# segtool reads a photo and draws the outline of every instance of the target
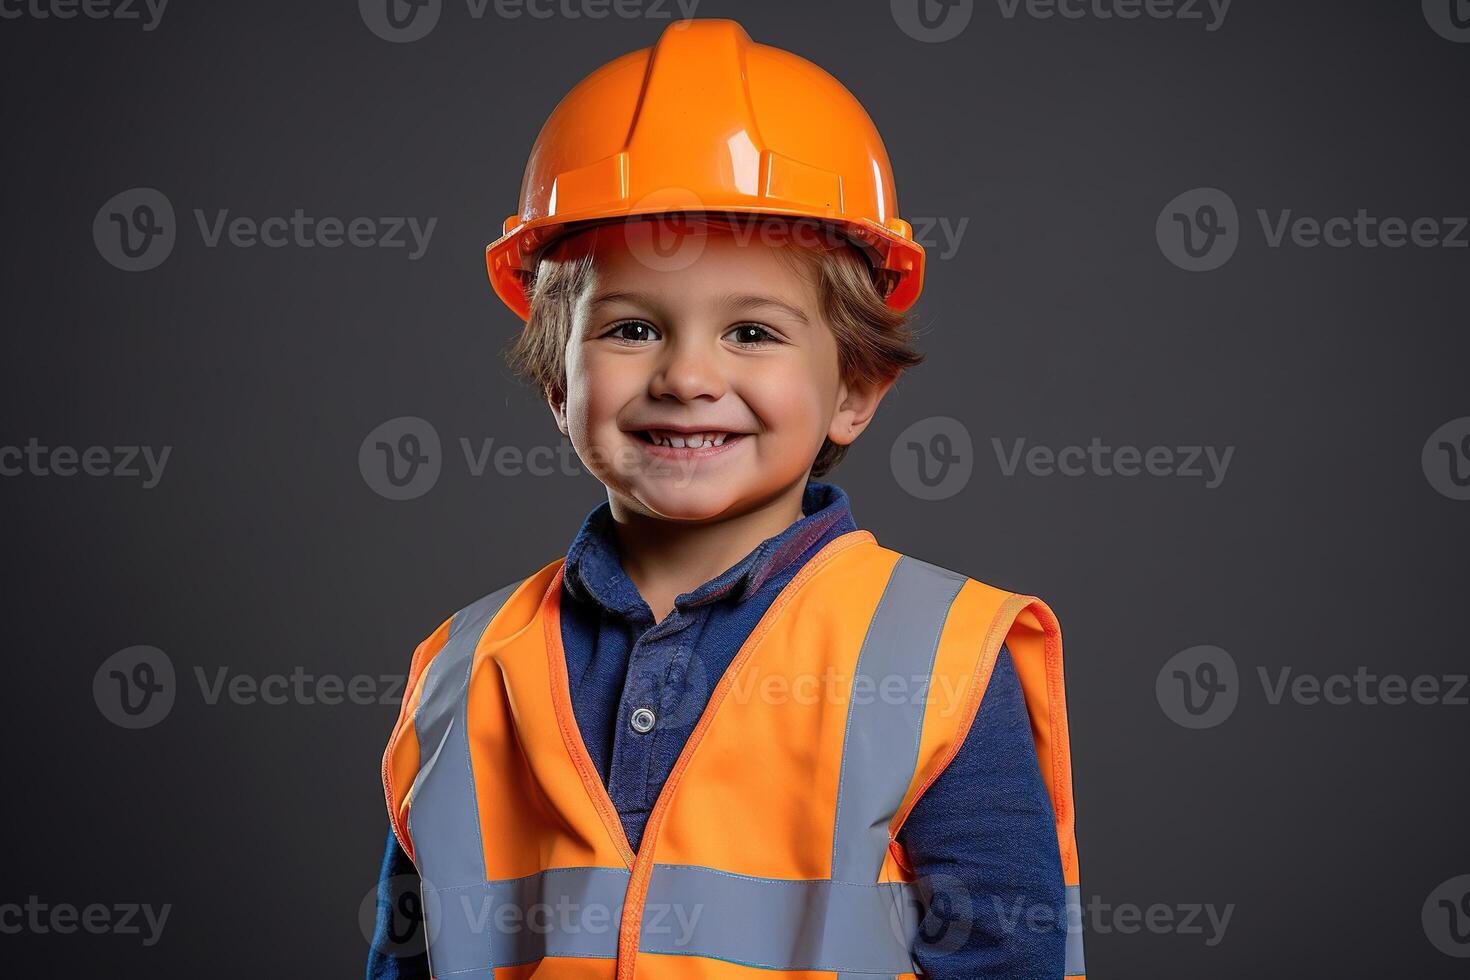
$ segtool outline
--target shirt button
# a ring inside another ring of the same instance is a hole
[[[639,733],[645,733],[653,728],[656,720],[654,712],[647,707],[636,709],[632,714],[630,720],[632,728]]]

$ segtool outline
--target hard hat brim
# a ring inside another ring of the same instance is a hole
[[[552,243],[570,234],[597,225],[664,215],[716,216],[723,215],[788,217],[815,220],[831,226],[861,252],[874,270],[894,274],[884,278],[891,284],[884,298],[887,305],[901,313],[911,307],[922,289],[925,259],[924,247],[913,241],[910,225],[901,219],[893,219],[894,228],[886,227],[866,217],[820,214],[799,207],[783,208],[764,202],[759,205],[724,204],[690,211],[672,211],[662,206],[632,207],[609,214],[606,208],[544,217],[509,227],[506,233],[486,247],[486,270],[497,296],[524,321],[530,318],[530,302],[525,288],[539,255]],[[518,216],[511,216],[505,224],[520,220]]]

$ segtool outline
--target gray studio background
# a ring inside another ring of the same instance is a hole
[[[930,272],[917,312],[928,362],[899,384],[833,480],[850,493],[856,520],[887,546],[1047,600],[1060,615],[1066,646],[1088,963],[1092,977],[1464,976],[1470,951],[1465,777],[1464,622],[1470,518],[1466,313],[1470,152],[1463,107],[1470,70],[1470,4],[1236,1],[1122,18],[1128,0],[1089,0],[1076,18],[996,0],[954,6],[939,41],[916,19],[913,2],[697,2],[695,15],[737,17],[753,37],[816,60],[850,87],[878,122],[896,169],[900,210],[928,237]],[[4,551],[6,839],[0,902],[49,910],[0,918],[3,973],[145,977],[360,976],[367,949],[358,914],[373,888],[387,825],[377,766],[397,707],[375,703],[425,635],[458,607],[560,555],[602,488],[579,468],[496,465],[493,452],[563,445],[543,401],[511,379],[499,351],[519,323],[490,292],[482,252],[515,207],[524,159],[543,119],[573,82],[612,57],[653,42],[678,6],[647,0],[594,20],[582,0],[559,0],[546,18],[448,0],[423,38],[388,41],[355,2],[172,3],[61,19],[45,0],[6,1],[0,23],[4,190],[0,202],[0,450]],[[292,216],[436,221],[421,257],[408,247],[209,246],[196,218]],[[1110,447],[1169,447],[1176,475],[1192,446],[1232,452],[1223,476],[1080,474],[1005,462],[1018,445],[1057,452],[1097,440]],[[404,416],[428,424],[441,442],[431,488],[399,501],[359,465],[365,439]],[[147,271],[105,244],[109,201],[150,187],[174,209],[172,247]],[[1401,247],[1271,242],[1280,221],[1356,216],[1435,219]],[[1394,705],[1353,690],[1341,705],[1274,690],[1279,678],[1362,673],[1434,678],[1438,696]],[[109,702],[109,657],[126,673],[159,650],[176,675],[166,713],[134,729]],[[368,705],[289,693],[279,705],[229,693],[291,673],[367,681]],[[1197,272],[1170,238],[1207,205],[1224,249]],[[915,490],[911,444],[945,449],[957,475],[937,494]],[[1181,714],[1174,670],[1229,687],[1213,714]],[[56,908],[94,906],[96,928],[57,929]],[[493,456],[476,475],[463,447]]]

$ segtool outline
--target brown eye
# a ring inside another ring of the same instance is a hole
[[[641,321],[625,321],[616,325],[605,335],[616,339],[634,342],[646,341],[656,339],[656,333],[650,325]]]
[[[728,335],[733,337],[736,342],[743,345],[753,345],[777,341],[776,337],[767,328],[758,324],[750,323],[739,325],[731,330]]]

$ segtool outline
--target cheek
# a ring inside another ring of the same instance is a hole
[[[825,430],[830,415],[831,401],[836,395],[833,383],[818,366],[804,359],[794,359],[779,365],[772,364],[768,368],[753,373],[744,387],[747,400],[755,412],[774,428],[781,428],[789,431],[815,427]]]
[[[616,425],[618,412],[628,399],[629,372],[618,370],[617,358],[600,357],[595,353],[588,353],[585,349],[569,354],[567,359],[568,379],[568,426],[575,432],[594,435],[601,429]]]

